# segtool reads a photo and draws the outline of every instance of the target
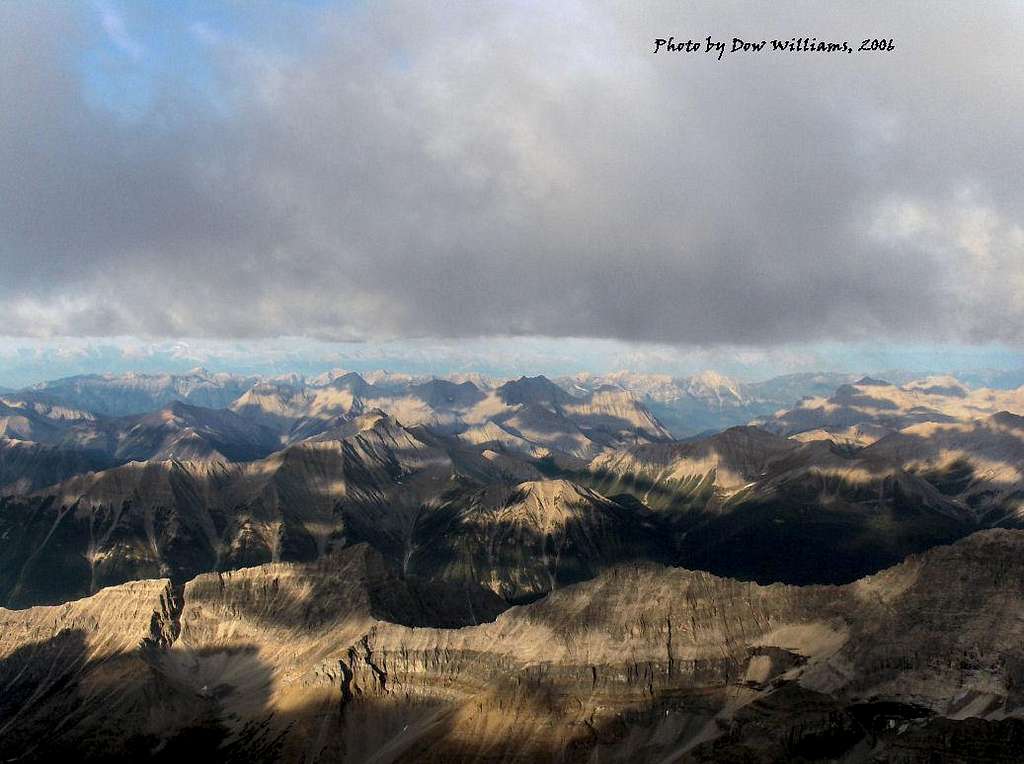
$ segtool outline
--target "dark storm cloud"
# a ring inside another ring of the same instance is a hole
[[[826,339],[1020,340],[1024,322],[1024,167],[1019,124],[1024,84],[1015,49],[1024,32],[1021,12],[1011,4],[949,5],[774,4],[757,14],[715,2],[633,10],[634,4],[382,4],[305,19],[319,31],[286,52],[260,45],[260,38],[194,27],[211,72],[203,89],[171,74],[154,75],[144,112],[128,116],[86,98],[79,61],[103,29],[86,11],[10,3],[0,5],[0,165],[0,306],[6,319],[0,333],[241,337],[291,335],[330,338],[535,334],[703,344],[765,344]],[[895,37],[895,53],[771,56],[651,54],[654,37],[706,37],[811,37],[859,42],[864,37]],[[130,68],[154,54],[108,17],[105,27]]]

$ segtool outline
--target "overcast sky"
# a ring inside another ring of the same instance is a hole
[[[1024,9],[1019,2],[952,3],[490,2],[245,3],[35,2],[0,2],[0,332],[21,347],[52,346],[63,337],[266,342],[285,336],[317,341],[448,342],[492,336],[575,337],[714,354],[737,348],[772,354],[811,345],[985,348],[1016,354],[1024,341],[1024,68],[1020,64]],[[865,37],[894,37],[896,51],[852,54],[652,54],[654,40],[669,37],[762,40],[806,36],[858,43]]]

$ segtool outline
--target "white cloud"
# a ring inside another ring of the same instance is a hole
[[[107,3],[96,3],[95,6],[100,16],[102,27],[110,41],[115,47],[135,60],[141,59],[145,52],[144,46],[129,34],[124,18],[114,7]]]

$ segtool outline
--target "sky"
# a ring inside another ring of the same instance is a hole
[[[503,2],[14,2],[0,10],[0,386],[82,371],[210,365],[294,370],[371,363],[402,370],[643,370],[688,373],[709,366],[747,378],[815,367],[869,372],[889,368],[1024,367],[1024,151],[1020,137],[1024,84],[1017,48],[1024,35],[1024,10],[1018,2],[955,3]],[[704,39],[813,37],[824,40],[894,39],[895,51],[846,54],[653,54],[655,38]]]

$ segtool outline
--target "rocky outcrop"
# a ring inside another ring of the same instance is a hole
[[[176,601],[173,589],[166,579],[133,582],[101,591],[91,597],[62,605],[11,611],[0,608],[0,755],[6,760],[53,760],[48,757],[75,751],[79,757],[99,759],[110,742],[115,755],[130,745],[129,737],[143,733],[148,723],[159,724],[165,710],[155,698],[163,682],[153,675],[149,656],[170,646],[175,636]],[[184,703],[170,712],[177,715],[190,713]]]

